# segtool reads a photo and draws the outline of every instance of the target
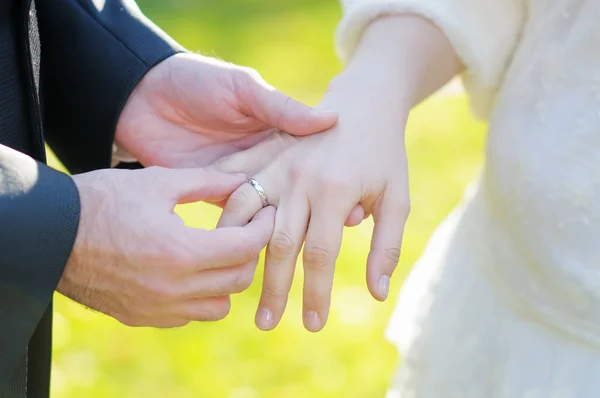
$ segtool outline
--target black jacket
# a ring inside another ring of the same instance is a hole
[[[46,166],[43,142],[47,142],[70,171],[76,173],[109,167],[115,128],[120,113],[131,91],[151,67],[180,50],[178,45],[146,19],[130,0],[96,1],[98,8],[89,0],[36,0],[35,7],[30,0],[0,0],[0,398],[49,397],[52,296],[71,251],[78,227],[80,206],[77,189],[69,177]]]

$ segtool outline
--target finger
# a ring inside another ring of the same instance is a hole
[[[192,321],[202,321],[207,322],[220,320],[226,317],[230,311],[231,305],[229,296],[225,296],[221,297],[214,297],[194,299],[190,299],[179,303],[168,309],[168,312],[178,317]]]
[[[277,156],[297,142],[297,139],[288,134],[273,130],[273,132],[263,141],[250,148],[221,158],[206,168],[206,169],[230,173],[236,173],[241,172],[247,175],[254,175],[258,173]]]
[[[171,169],[156,167],[152,167],[145,170],[152,183],[158,185],[161,190],[176,204],[183,204],[205,200],[206,201],[217,202],[226,198],[246,180],[245,174],[231,174],[214,171],[209,171],[202,168],[176,169]]]
[[[273,230],[275,215],[275,209],[270,206],[259,211],[247,226],[221,228],[209,231],[191,228],[187,228],[187,236],[186,261],[189,272],[197,272],[210,269],[229,267],[248,263],[257,259],[261,251],[270,240]]]
[[[378,300],[383,301],[387,299],[389,292],[390,279],[398,263],[400,256],[400,252],[404,229],[409,211],[408,201],[402,199],[402,195],[396,195],[386,194],[381,203],[374,213],[375,224],[370,251],[367,262],[367,284],[370,291],[374,298]]]
[[[335,266],[335,262],[338,256],[341,246],[344,222],[352,209],[331,203],[322,202],[313,206],[303,254],[304,274],[303,305],[303,316],[305,329],[315,333],[324,327],[328,317]]]
[[[245,264],[237,266],[219,269],[212,269],[195,273],[185,278],[180,289],[181,296],[187,299],[226,296],[242,292],[249,288],[254,278],[258,257]]]
[[[363,208],[361,204],[357,204],[351,211],[345,222],[345,226],[350,227],[356,226],[360,224],[366,217],[366,213]]]
[[[190,322],[188,319],[169,316],[157,318],[156,317],[139,319],[127,319],[117,318],[117,320],[126,326],[131,327],[145,327],[162,328],[164,329],[181,327],[186,325]]]
[[[232,193],[226,203],[222,214],[217,224],[217,228],[236,226],[245,226],[263,206],[261,199],[254,187],[252,187],[249,183],[245,183]]]
[[[336,112],[324,110],[318,110],[303,104],[280,92],[267,83],[256,73],[252,73],[247,81],[249,83],[243,88],[238,91],[242,94],[241,100],[249,109],[252,115],[272,126],[289,133],[296,135],[307,135],[319,132],[324,131],[334,126],[337,121],[338,116]]]
[[[169,329],[182,327],[187,325],[190,321],[184,318],[160,318],[162,319],[157,319],[151,322],[148,326],[155,328],[160,328]]]
[[[222,209],[224,209],[225,206],[227,202],[227,199],[222,199],[224,200],[219,200],[214,202],[208,201],[205,203],[216,206]]]
[[[303,243],[309,216],[308,202],[302,195],[290,195],[289,199],[283,200],[277,211],[273,235],[267,247],[263,285],[262,292],[255,320],[257,327],[263,330],[270,330],[276,327],[284,313],[293,279],[296,262]]]

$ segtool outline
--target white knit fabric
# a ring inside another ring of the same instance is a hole
[[[524,16],[523,0],[342,0],[344,16],[338,27],[336,34],[336,49],[343,61],[350,57],[366,26],[373,20],[384,15],[407,13],[422,15],[434,22],[446,35],[452,43],[457,53],[467,66],[467,70],[464,76],[464,82],[473,99],[473,108],[478,116],[485,117],[489,114],[491,102],[499,84],[506,66],[514,49],[523,24]]]
[[[367,24],[381,14],[409,12],[431,18],[447,35],[468,68],[467,77],[474,108],[484,109],[489,121],[486,163],[478,180],[473,184],[461,205],[436,231],[420,261],[414,267],[401,292],[387,335],[399,348],[404,360],[388,396],[411,398],[600,398],[600,0],[356,0],[344,2],[345,12],[337,35],[340,54],[348,58]]]

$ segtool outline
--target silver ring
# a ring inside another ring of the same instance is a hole
[[[250,177],[247,181],[256,191],[258,194],[261,200],[263,208],[269,206],[268,199],[264,189],[255,179],[251,178]]]

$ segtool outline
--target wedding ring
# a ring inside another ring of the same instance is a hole
[[[264,189],[255,179],[251,178],[246,181],[256,190],[261,200],[263,208],[269,206],[268,199]]]

